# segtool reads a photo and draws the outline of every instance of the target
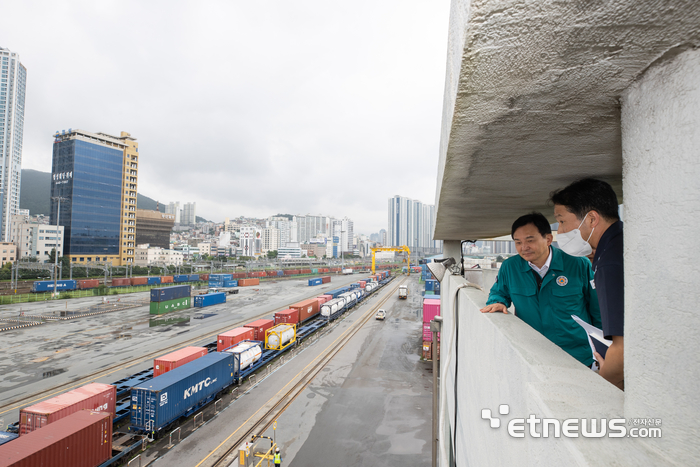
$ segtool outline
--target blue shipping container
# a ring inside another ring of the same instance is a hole
[[[232,279],[232,274],[210,274],[209,276],[209,280],[212,281],[217,281],[221,282]]]
[[[190,274],[189,277],[189,281],[199,281],[199,275],[197,274]]]
[[[47,292],[45,291],[53,292],[54,288],[54,281],[34,281],[31,291],[34,292]],[[56,291],[77,290],[77,281],[73,280],[59,280],[56,284]]]
[[[177,283],[190,281],[189,280],[189,275],[174,275],[173,278],[173,282]]]
[[[223,389],[233,382],[233,355],[226,352],[212,352],[184,365],[155,378],[149,380],[131,389],[131,427],[137,430],[151,432],[156,432],[182,416],[212,400]]]
[[[203,295],[199,295],[194,297],[194,307],[203,307],[215,305],[227,302],[226,301],[226,294],[222,292],[216,293],[211,293]]]
[[[284,272],[281,270],[279,271],[277,271],[277,276],[284,276]]]
[[[224,287],[224,282],[213,281],[209,281],[208,285],[210,286],[208,287]]]
[[[15,433],[0,431],[0,445],[4,444],[15,439],[19,437],[19,435]]]
[[[313,279],[309,279],[308,282],[308,286],[314,286],[321,285],[322,283],[322,279],[320,278],[315,278]]]
[[[429,279],[425,281],[425,290],[428,291],[433,291],[434,289],[434,285],[436,282],[435,280]]]
[[[343,287],[324,293],[327,295],[331,295],[334,297],[332,298],[336,298],[341,294],[347,292],[351,288],[346,286],[347,287]]]
[[[225,287],[238,287],[238,280],[228,280],[223,283],[224,288]]]
[[[182,298],[189,297],[191,294],[191,285],[182,285],[180,286],[174,286],[170,287],[158,288],[151,289],[151,301],[156,302],[167,301]]]
[[[156,285],[161,283],[161,278],[159,277],[148,277],[147,284],[150,285]]]

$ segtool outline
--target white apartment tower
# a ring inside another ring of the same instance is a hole
[[[26,75],[26,69],[20,62],[19,55],[0,46],[0,205],[2,209],[0,216],[0,235],[2,241],[9,241],[11,225],[11,216],[19,213],[19,207],[23,134]]]
[[[196,202],[190,203],[185,203],[182,210],[181,224],[186,225],[196,225]]]
[[[388,226],[386,246],[399,246],[406,245],[410,248],[415,248],[441,250],[442,242],[433,240],[432,235],[435,223],[435,205],[426,205],[419,201],[396,195],[388,200]]]
[[[178,201],[176,202],[171,202],[166,206],[165,207],[165,212],[166,214],[170,214],[175,216],[175,224],[180,224],[181,222],[181,215],[180,202]]]

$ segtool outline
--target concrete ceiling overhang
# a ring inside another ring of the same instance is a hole
[[[454,0],[452,6],[436,202],[435,239],[454,240],[492,237],[509,233],[513,220],[529,211],[540,210],[553,221],[552,208],[547,202],[550,192],[580,178],[591,176],[604,179],[611,183],[621,198],[622,162],[620,119],[620,98],[622,93],[645,69],[683,50],[700,45],[700,1],[579,0],[563,1],[531,1]]]

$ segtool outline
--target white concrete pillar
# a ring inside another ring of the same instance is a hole
[[[461,251],[461,242],[453,240],[447,240],[443,242],[443,257],[446,258],[453,257],[458,265],[459,263]]]
[[[647,440],[649,446],[679,465],[698,465],[698,421],[700,417],[700,297],[700,122],[700,50],[688,50],[679,54],[667,54],[668,59],[656,61],[623,95],[621,120],[622,126],[625,265],[625,412],[626,418],[662,418],[663,439]]]

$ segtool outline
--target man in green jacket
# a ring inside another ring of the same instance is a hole
[[[509,258],[502,263],[496,281],[490,291],[486,307],[482,308],[481,312],[506,312],[512,302],[515,308],[515,315],[545,336],[583,364],[590,367],[594,360],[586,331],[573,320],[572,315],[576,315],[584,321],[600,328],[601,324],[600,313],[596,291],[591,285],[593,274],[590,262],[587,258],[571,256],[551,246],[553,238],[549,222],[541,213],[533,212],[517,219],[512,226],[511,234],[519,255]]]

